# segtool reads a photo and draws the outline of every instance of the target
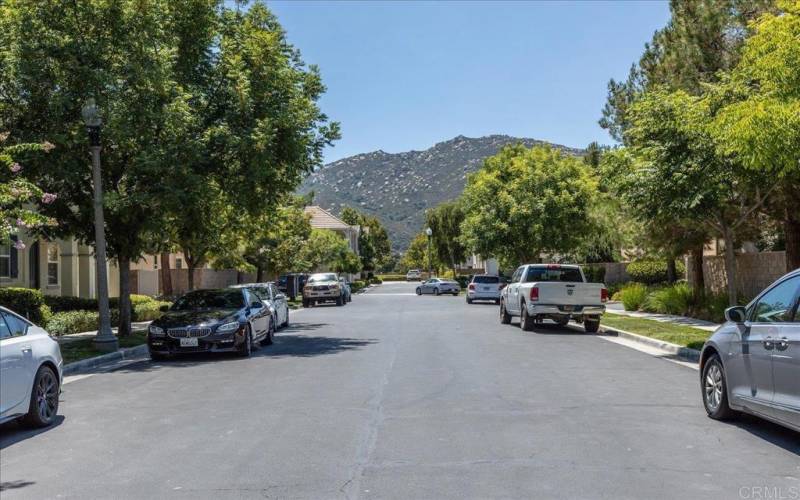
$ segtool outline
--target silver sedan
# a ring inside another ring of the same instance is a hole
[[[745,307],[739,306],[728,308],[725,312],[727,322],[719,328],[705,344],[701,356],[700,371],[703,403],[709,416],[716,419],[733,418],[737,412],[746,412],[772,421],[800,432],[800,314],[797,309],[800,298],[800,270],[796,270],[775,282]]]
[[[457,296],[460,291],[460,286],[458,282],[436,278],[432,278],[420,284],[416,289],[416,295],[429,294],[439,295],[444,294],[450,294]]]

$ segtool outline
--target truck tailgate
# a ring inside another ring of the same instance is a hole
[[[532,284],[539,289],[539,297],[538,304],[569,305],[602,305],[601,292],[605,285],[598,283],[560,282],[538,282]]]

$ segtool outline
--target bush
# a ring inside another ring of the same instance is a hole
[[[646,284],[655,284],[667,282],[667,263],[664,261],[638,261],[629,263],[627,267],[627,271],[633,281]],[[676,262],[676,272],[679,277],[685,273],[685,265],[681,262]]]
[[[603,283],[605,279],[606,269],[604,266],[596,266],[588,265],[583,267],[583,271],[587,281],[594,283]]]
[[[373,278],[370,281],[371,284],[382,284],[383,282],[384,281],[380,278],[377,277]]]
[[[132,304],[132,321],[137,321],[137,322],[154,320],[160,317],[164,313],[159,309],[163,306],[170,306],[172,302],[160,301],[156,301],[148,297],[149,300],[140,302],[137,304]]]
[[[695,299],[693,291],[689,285],[685,283],[679,283],[674,285],[655,290],[648,295],[644,305],[645,310],[662,314],[685,315],[689,314],[695,303]]]
[[[350,284],[351,289],[351,293],[356,293],[361,290],[364,289],[367,285],[367,283],[363,281],[357,280],[359,281],[355,281]]]
[[[37,324],[43,324],[46,317],[50,312],[45,303],[44,295],[39,290],[24,288],[8,287],[10,288],[0,288],[0,305],[7,308]]]
[[[99,326],[99,313],[95,311],[81,310],[76,311],[67,311],[55,313],[47,324],[46,329],[50,334],[59,336],[66,335],[88,331],[97,330]]]
[[[85,298],[69,296],[46,296],[45,301],[52,311],[58,313],[58,312],[82,310],[98,310],[98,303],[97,299]]]
[[[625,310],[630,311],[639,310],[644,303],[648,295],[648,290],[646,286],[640,283],[630,283],[622,288],[619,293],[619,298],[622,302]]]
[[[471,280],[470,276],[464,275],[460,275],[455,279],[459,284],[462,289],[468,288],[467,287]]]
[[[406,281],[406,274],[382,274],[372,279],[373,282],[376,279],[380,281]]]

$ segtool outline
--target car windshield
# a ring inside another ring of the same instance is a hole
[[[525,282],[584,282],[579,269],[572,267],[530,267],[527,272]]]
[[[188,293],[177,300],[171,309],[174,311],[187,311],[205,309],[238,309],[244,307],[244,299],[241,289],[231,289],[229,290],[201,290]]]
[[[324,273],[322,274],[317,274],[313,275],[308,279],[308,283],[315,283],[329,281],[336,281],[337,279],[336,274],[330,273]]]
[[[475,276],[473,279],[473,283],[490,284],[496,284],[500,282],[500,281],[499,277],[495,276]]]
[[[248,289],[252,292],[259,298],[262,300],[270,300],[269,290],[268,286],[262,286],[249,286]]]

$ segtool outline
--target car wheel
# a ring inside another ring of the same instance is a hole
[[[521,311],[520,326],[523,331],[534,331],[534,318],[530,317],[527,311],[527,307],[523,302],[520,307]]]
[[[472,304],[473,300],[468,297],[466,299],[466,303],[468,304]]]
[[[507,313],[505,305],[505,303],[501,302],[500,307],[500,320],[501,324],[510,324],[511,320],[511,315]]]
[[[309,300],[308,300],[304,298],[302,301],[302,305],[304,308],[308,308],[309,306]]]
[[[422,295],[422,291],[420,287],[417,287],[416,290],[416,294],[418,295]]]
[[[434,294],[437,296],[441,295],[440,294],[440,292],[439,288],[435,288],[434,290]]]
[[[244,341],[240,347],[238,354],[242,357],[250,357],[252,353],[252,340],[251,329],[249,325],[246,328]]]
[[[453,292],[453,296],[458,296],[459,294],[459,292]]]
[[[339,306],[343,306],[344,304],[344,302],[342,296],[338,296],[336,300],[336,305]]]
[[[281,327],[284,328],[288,327],[289,325],[289,313],[288,307],[286,313],[286,318],[284,322],[282,323]]]
[[[584,318],[584,329],[586,333],[597,333],[599,329],[600,323],[600,318]]]
[[[37,372],[34,381],[29,408],[28,412],[23,419],[23,423],[31,427],[44,427],[52,424],[57,414],[59,402],[59,384],[58,377],[51,367],[45,366],[41,366]]]
[[[269,326],[268,331],[265,337],[261,342],[261,345],[272,345],[273,343],[274,334],[275,330],[275,323],[271,321]]]
[[[735,416],[736,412],[731,409],[728,403],[727,386],[724,368],[720,360],[719,356],[715,354],[709,358],[703,368],[702,383],[702,394],[704,406],[708,416],[714,419],[721,420],[728,419]]]

